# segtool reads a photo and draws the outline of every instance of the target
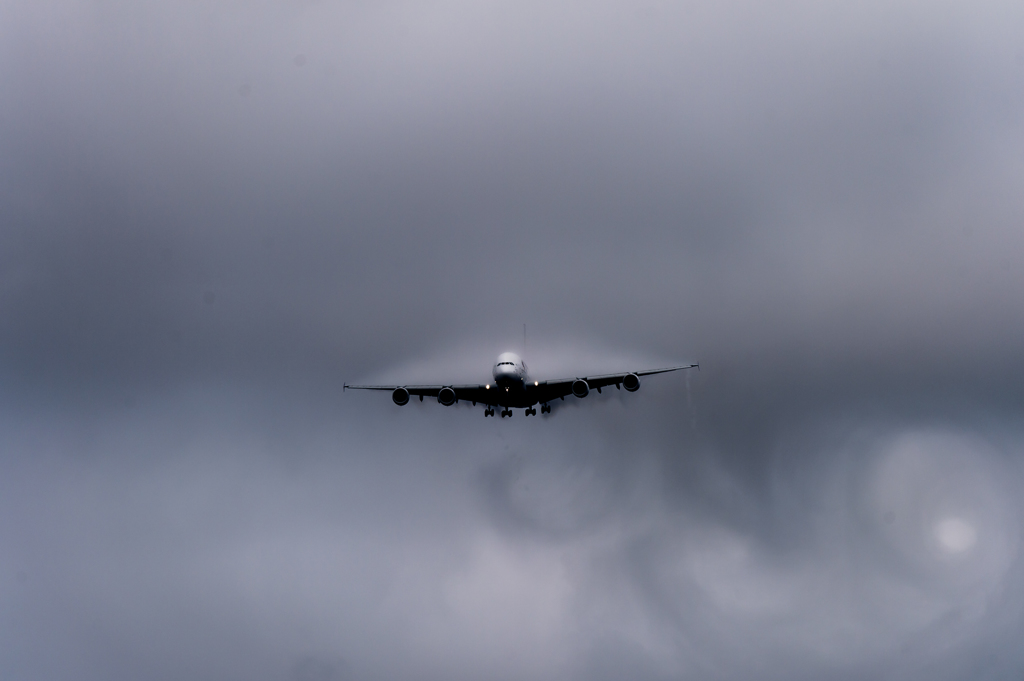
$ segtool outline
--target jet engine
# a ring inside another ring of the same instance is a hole
[[[579,398],[585,398],[589,393],[590,389],[588,384],[585,380],[577,379],[572,383],[571,390],[574,395]]]
[[[630,373],[623,378],[622,384],[625,389],[630,392],[634,392],[638,390],[640,386],[640,381],[638,375]]]
[[[438,394],[438,402],[445,406],[450,406],[455,403],[456,399],[455,391],[449,387],[443,387]]]
[[[408,390],[400,386],[393,391],[392,398],[396,405],[402,406],[408,403],[410,398],[410,394]]]

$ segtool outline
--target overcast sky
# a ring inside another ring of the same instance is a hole
[[[0,674],[4,679],[99,681],[173,680],[308,681],[495,679],[1019,679],[1024,672],[1024,48],[1024,5],[1018,2],[588,2],[0,1]],[[641,390],[568,399],[542,418],[483,419],[482,409],[415,401],[400,409],[383,393],[342,392],[343,382],[483,382],[501,351],[520,351],[538,379],[700,362],[702,370],[646,378]]]

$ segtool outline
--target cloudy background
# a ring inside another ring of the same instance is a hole
[[[142,2],[0,2],[0,676],[9,679],[327,681],[366,679],[1020,679],[1024,671],[1024,418],[1024,7],[1018,3],[540,3]],[[539,378],[700,362],[702,371],[647,378],[641,391],[569,399],[544,418],[483,419],[480,407],[394,406],[384,393],[342,393],[343,382],[482,382],[499,351],[524,351]]]

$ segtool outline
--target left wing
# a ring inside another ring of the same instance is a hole
[[[349,385],[345,384],[342,390],[355,389],[389,391],[393,393],[400,388],[406,390],[410,396],[418,396],[422,402],[423,397],[439,397],[441,391],[447,388],[454,392],[454,403],[461,401],[469,401],[475,404],[480,403],[490,406],[495,406],[498,402],[496,389],[490,388],[483,384],[471,385],[408,385],[404,386],[394,385]]]

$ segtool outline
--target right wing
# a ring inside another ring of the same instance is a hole
[[[596,389],[600,392],[601,388],[612,385],[621,386],[629,376],[646,376],[692,368],[699,368],[699,364],[692,364],[651,370],[561,379],[539,382],[533,387],[527,386],[527,389],[535,391],[539,402],[546,402],[573,394],[572,386],[575,381],[582,380],[586,382],[589,389]]]

